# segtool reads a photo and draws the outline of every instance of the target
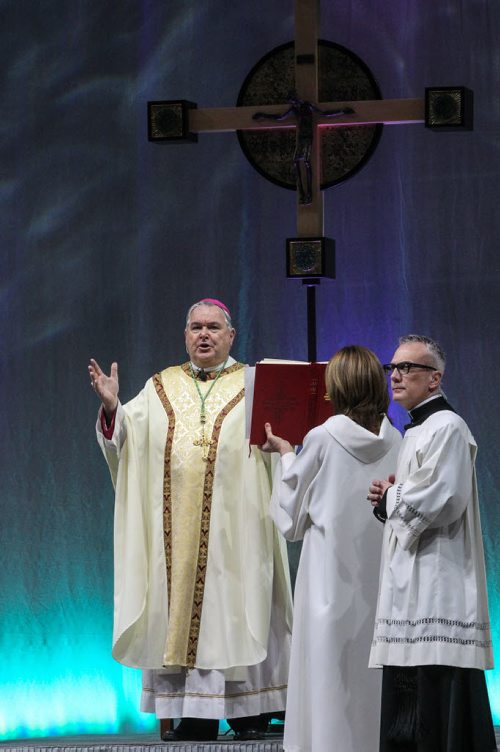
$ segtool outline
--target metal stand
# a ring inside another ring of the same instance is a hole
[[[303,283],[307,288],[307,323],[308,361],[312,362],[316,362],[317,358],[316,329],[316,288],[320,283],[320,279],[312,278],[314,279],[303,279]]]

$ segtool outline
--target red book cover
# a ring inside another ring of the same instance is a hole
[[[300,445],[308,431],[323,422],[332,415],[332,408],[326,394],[325,375],[326,363],[286,363],[262,362],[256,364],[250,436],[250,443],[260,445],[265,443],[266,438],[264,426],[265,422],[270,422],[274,434],[288,440],[293,445]]]

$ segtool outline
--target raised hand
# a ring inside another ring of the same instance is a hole
[[[88,367],[91,385],[95,392],[102,402],[105,412],[109,416],[113,414],[117,407],[118,403],[119,384],[118,375],[118,363],[112,362],[109,376],[104,373],[99,365],[95,360],[91,358]]]

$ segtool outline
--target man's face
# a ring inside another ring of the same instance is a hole
[[[186,349],[191,360],[197,367],[204,368],[214,367],[225,361],[229,354],[235,335],[235,328],[229,328],[225,319],[223,311],[219,307],[202,305],[195,308],[192,313],[185,332]]]
[[[395,368],[390,375],[393,399],[409,410],[416,406],[437,392],[443,374],[439,371],[412,368],[407,375],[399,373]],[[400,346],[393,355],[392,363],[409,362],[431,366],[435,366],[433,358],[424,343],[416,342],[410,342]]]

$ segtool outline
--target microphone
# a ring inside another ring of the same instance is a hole
[[[207,380],[207,374],[203,369],[199,369],[198,374],[199,379],[204,382]]]

